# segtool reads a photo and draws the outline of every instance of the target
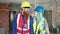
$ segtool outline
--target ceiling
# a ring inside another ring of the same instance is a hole
[[[14,3],[19,4],[24,1],[29,1],[33,6],[33,7],[37,5],[41,5],[45,7],[45,9],[49,9],[54,10],[57,8],[59,11],[60,9],[59,10],[60,6],[60,0],[0,0],[0,2],[5,3],[11,3],[16,4]]]

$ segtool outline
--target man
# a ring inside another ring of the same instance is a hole
[[[14,18],[12,30],[12,34],[33,34],[33,19],[29,13],[30,13],[30,10],[31,6],[29,2],[25,1],[24,3],[23,1],[21,5],[22,11],[15,17]]]
[[[35,9],[34,16],[35,14],[34,18],[34,22],[33,25],[34,33],[37,34],[50,34],[49,31],[48,25],[46,20],[43,15],[44,11],[44,7],[38,5]]]

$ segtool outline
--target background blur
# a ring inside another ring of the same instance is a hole
[[[15,14],[17,14],[21,11],[20,4],[21,6],[21,2],[25,1],[29,1],[30,2],[32,6],[30,14],[31,13],[34,11],[35,6],[40,5],[44,6],[45,10],[44,16],[47,20],[48,21],[49,29],[51,33],[52,34],[60,34],[60,0],[0,0],[0,34],[11,34],[12,29],[13,17],[17,15]]]

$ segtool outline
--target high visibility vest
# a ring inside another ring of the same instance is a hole
[[[42,18],[41,19],[37,26],[36,25],[36,19],[34,19],[33,27],[35,34],[39,34],[38,33],[40,30],[40,34],[45,34],[46,32],[44,22],[44,20],[46,19]]]

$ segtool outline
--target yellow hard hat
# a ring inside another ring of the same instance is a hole
[[[32,7],[29,2],[26,1],[22,2],[21,7],[21,8],[26,7],[30,7],[31,8]]]

